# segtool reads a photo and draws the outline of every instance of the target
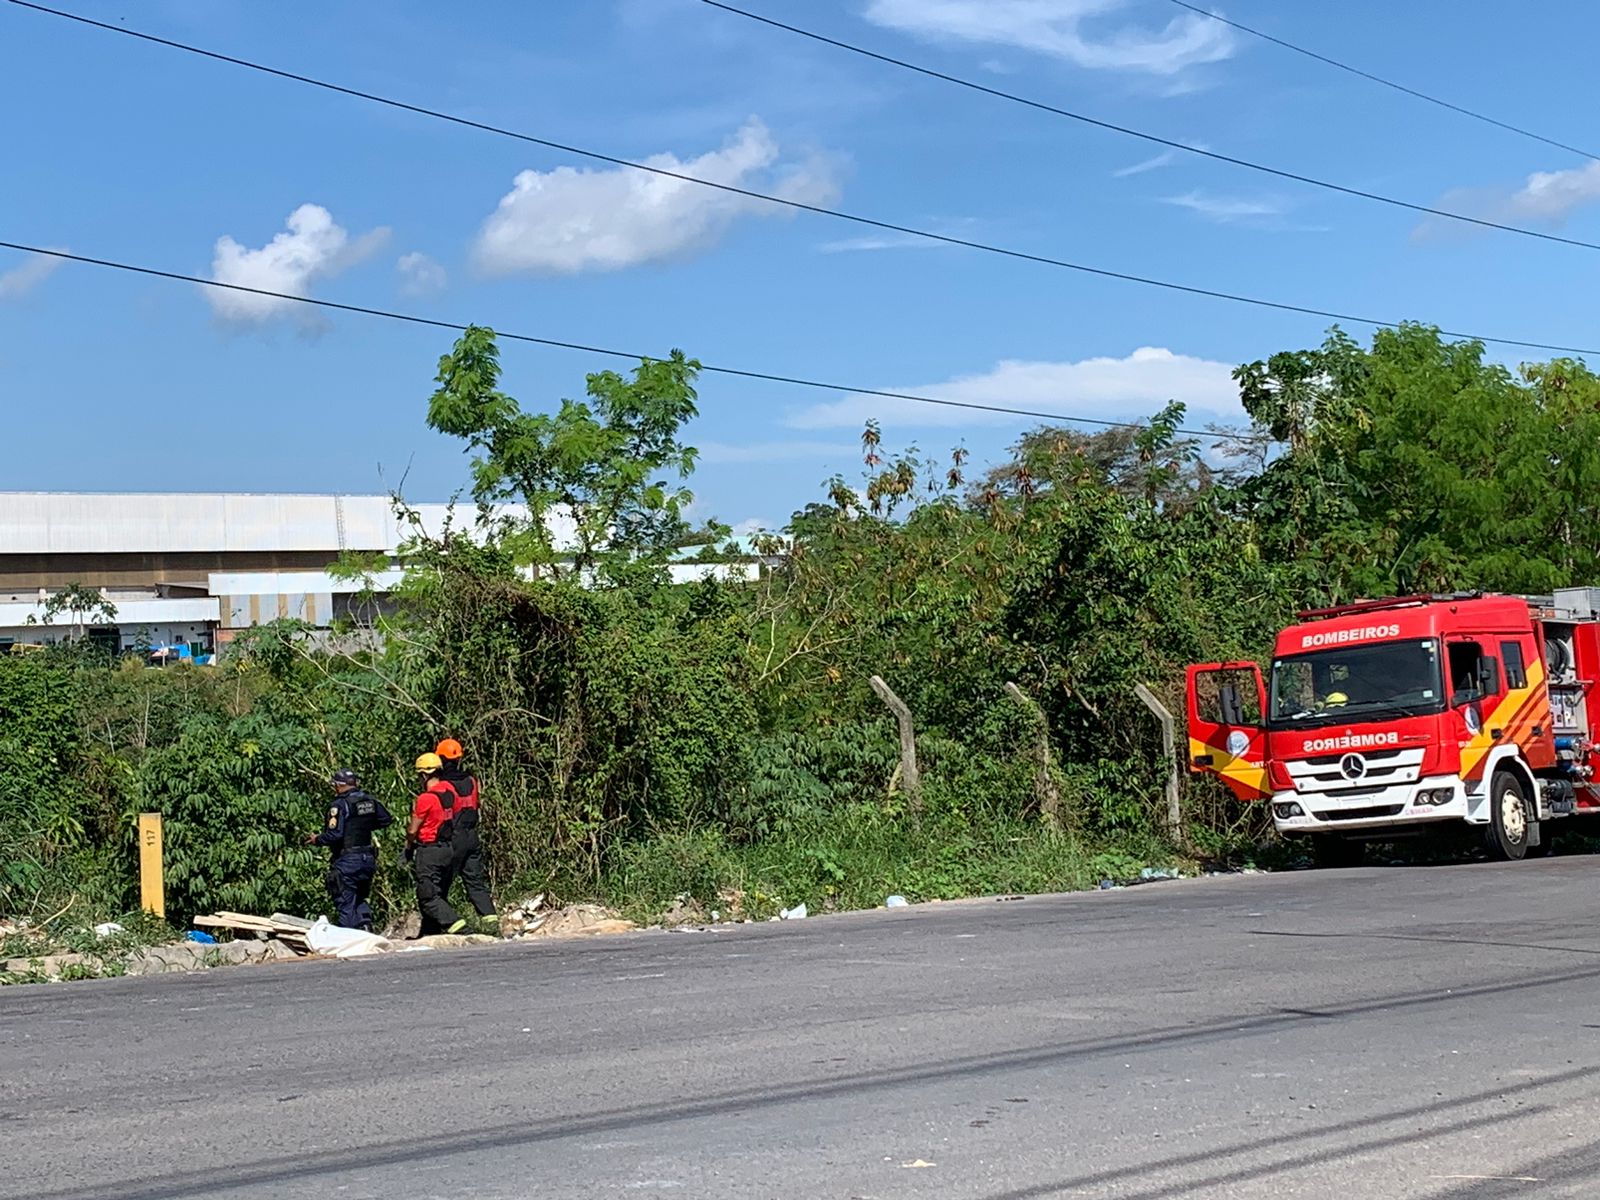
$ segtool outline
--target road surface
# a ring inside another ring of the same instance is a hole
[[[1216,878],[1081,895],[935,905],[694,933],[646,933],[578,943],[529,943],[362,961],[233,968],[195,975],[0,990],[0,1195],[49,1200],[311,1197],[383,1200],[638,1197],[904,1198],[1207,1197],[1593,1197],[1600,1186],[1600,861],[1570,856],[1534,862]]]

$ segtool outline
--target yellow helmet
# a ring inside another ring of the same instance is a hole
[[[439,756],[431,751],[417,757],[415,764],[416,770],[429,773],[439,771],[443,765]]]
[[[1325,706],[1330,707],[1336,707],[1348,704],[1348,697],[1345,693],[1339,692],[1331,692],[1325,699]]]

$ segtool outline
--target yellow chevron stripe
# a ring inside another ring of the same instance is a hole
[[[1511,728],[1525,706],[1544,700],[1544,671],[1541,663],[1536,658],[1526,664],[1526,687],[1511,690],[1492,712],[1484,714],[1479,731],[1460,751],[1460,776],[1465,779],[1475,778],[1482,771],[1484,759],[1495,746],[1517,743],[1516,736],[1523,730]],[[1514,736],[1509,740],[1504,736],[1498,741],[1491,737],[1490,731],[1494,727]]]
[[[1213,746],[1191,737],[1189,741],[1190,763],[1198,756],[1210,755],[1213,761],[1211,766],[1205,769],[1239,785],[1239,789],[1258,799],[1271,794],[1267,768],[1263,765],[1230,755],[1225,748]]]

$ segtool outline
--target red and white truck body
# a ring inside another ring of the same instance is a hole
[[[1209,663],[1188,668],[1189,769],[1217,774],[1240,798],[1269,803],[1275,827],[1286,837],[1313,837],[1322,847],[1430,831],[1450,822],[1480,826],[1492,853],[1516,859],[1547,842],[1545,822],[1600,809],[1600,748],[1591,737],[1590,713],[1600,714],[1600,589],[1562,590],[1547,598],[1492,595],[1417,596],[1371,601],[1307,613],[1277,636],[1273,660],[1266,676],[1254,663]]]

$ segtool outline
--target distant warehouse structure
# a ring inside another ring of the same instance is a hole
[[[342,618],[366,616],[357,596],[382,595],[396,586],[402,574],[392,557],[413,528],[397,519],[390,499],[384,496],[209,494],[0,493],[0,646],[59,642],[72,634],[73,618],[61,612],[48,616],[51,596],[72,585],[99,592],[115,617],[85,616],[96,639],[121,650],[163,645],[188,645],[198,654],[218,649],[244,628],[290,617],[324,629]],[[742,563],[680,563],[671,568],[675,579],[754,577],[756,565]],[[386,556],[392,565],[363,580],[336,579],[328,569],[351,553]],[[425,533],[441,534],[451,516],[447,504],[412,505]],[[469,504],[456,510],[455,527],[469,528],[476,513]],[[557,546],[571,545],[571,527],[555,522]]]

